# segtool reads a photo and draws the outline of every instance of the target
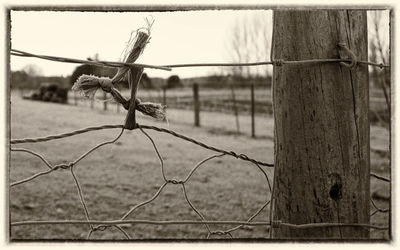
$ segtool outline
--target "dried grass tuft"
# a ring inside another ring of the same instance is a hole
[[[116,102],[122,104],[124,108],[128,110],[130,101],[123,97],[121,93],[115,88],[113,84],[124,79],[130,67],[121,67],[112,79],[105,77],[99,77],[92,75],[81,75],[73,85],[72,90],[80,92],[83,96],[93,99],[97,90],[101,88],[106,92],[112,95]],[[150,40],[150,36],[151,28],[154,22],[154,18],[146,18],[147,26],[139,29],[133,32],[132,33],[126,47],[123,52],[124,56],[124,62],[129,63],[133,63],[142,53],[146,45]],[[137,110],[144,114],[152,117],[158,120],[166,120],[165,106],[157,103],[146,102],[142,102],[136,98],[136,110]]]

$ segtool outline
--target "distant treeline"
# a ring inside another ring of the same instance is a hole
[[[195,82],[203,87],[214,88],[223,88],[232,85],[243,87],[251,84],[263,86],[270,86],[271,81],[271,77],[258,77],[246,78],[228,75],[214,75],[203,77],[188,78],[182,79],[177,75],[172,75],[166,79],[154,77],[150,77],[145,72],[142,76],[140,86],[142,88],[154,89],[169,88],[176,88],[188,86],[192,86]],[[105,67],[86,64],[82,64],[74,69],[70,76],[53,76],[49,77],[30,74],[25,71],[11,71],[11,88],[37,89],[41,86],[51,84],[63,88],[69,89],[82,74],[93,75],[112,78],[117,72],[116,68]],[[117,84],[117,88],[128,88],[128,84],[126,80],[123,80]]]
[[[247,85],[254,84],[260,86],[270,86],[271,78],[253,78],[251,79],[235,78],[227,76],[213,76],[181,79],[176,74],[166,79],[160,78],[151,78],[145,73],[144,73],[141,80],[141,88],[157,89],[166,88],[178,88],[180,87],[191,86],[195,83],[208,88],[224,88],[228,86],[233,85],[240,87],[249,86]],[[81,74],[88,74],[84,72],[66,77],[60,76],[32,76],[23,71],[11,71],[10,86],[13,90],[14,88],[31,89],[37,89],[45,84],[54,84],[63,88],[70,88],[76,80]],[[120,88],[127,88],[128,86],[127,82],[123,81],[116,86]],[[108,76],[103,74],[93,74],[95,75]]]
[[[187,78],[182,80],[184,86],[191,86],[195,83],[199,84],[201,87],[212,88],[225,88],[233,85],[236,87],[245,87],[251,85],[267,87],[271,86],[271,76],[263,77],[253,77],[247,78],[235,76],[227,75],[213,75],[209,76],[192,78]]]
[[[11,72],[10,81],[10,86],[13,90],[14,88],[33,89],[37,89],[42,85],[45,83],[49,83],[58,85],[58,86],[66,88],[70,88],[70,76],[65,77],[61,76],[34,76],[30,75],[24,71],[13,71]]]

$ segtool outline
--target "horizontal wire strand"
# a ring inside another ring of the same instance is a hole
[[[99,66],[116,67],[118,68],[123,67],[137,67],[150,68],[162,70],[171,71],[171,69],[167,67],[150,65],[145,64],[131,63],[116,62],[108,61],[102,61],[86,60],[70,58],[54,56],[40,55],[30,53],[19,50],[13,49],[12,48],[10,54],[14,56],[27,57],[32,57],[47,60],[60,62],[67,63],[71,63],[86,64]]]
[[[251,158],[244,154],[238,154],[233,151],[229,151],[214,147],[201,142],[197,140],[171,130],[154,126],[146,125],[140,125],[136,125],[144,129],[149,129],[169,134],[176,137],[187,141],[207,149],[217,152],[232,156],[239,159],[246,161],[252,162],[264,166],[271,167],[275,166],[273,164],[269,163],[262,162]],[[102,125],[104,126],[90,127],[86,128],[77,130],[70,132],[56,135],[52,135],[44,137],[35,138],[13,139],[10,140],[10,144],[30,143],[34,143],[47,141],[64,138],[71,136],[88,132],[93,131],[105,129],[124,128],[124,125]]]
[[[121,125],[103,125],[101,126],[89,127],[81,129],[76,130],[69,132],[56,135],[51,135],[42,137],[34,138],[14,139],[10,139],[10,144],[32,143],[43,142],[58,139],[60,139],[80,134],[98,130],[109,129],[122,128],[125,126]]]
[[[173,68],[194,67],[220,67],[243,66],[250,66],[273,65],[282,65],[286,64],[297,65],[306,64],[323,63],[346,62],[353,62],[349,59],[313,59],[290,61],[279,59],[281,60],[269,61],[258,62],[240,63],[196,63],[178,64],[160,65],[158,66],[154,65],[130,63],[126,63],[106,61],[93,61],[62,57],[55,56],[39,55],[30,53],[15,49],[11,49],[11,55],[15,56],[28,57],[34,57],[42,59],[67,63],[82,63],[101,66],[116,67],[137,67],[150,68],[169,71]],[[383,68],[387,68],[391,66],[385,64],[360,60],[356,63]]]
[[[390,182],[390,179],[382,176],[380,176],[375,173],[370,173],[370,176],[375,177],[375,178],[386,182]]]

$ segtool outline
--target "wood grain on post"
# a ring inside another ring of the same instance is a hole
[[[272,213],[273,220],[296,224],[315,223],[370,223],[369,211],[370,188],[369,177],[370,170],[369,145],[369,96],[368,69],[366,65],[357,65],[353,70],[336,63],[274,66],[273,104],[275,120],[275,169]],[[361,60],[368,60],[367,41],[367,18],[366,11],[332,10],[316,11],[274,11],[274,59],[299,60],[321,58],[340,58],[338,43],[343,43]],[[295,229],[281,227],[272,229],[272,238],[295,238],[364,239],[370,237],[368,228],[346,227],[337,227],[309,229]]]

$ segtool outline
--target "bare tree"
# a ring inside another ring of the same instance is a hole
[[[34,64],[29,64],[25,66],[24,65],[23,71],[30,76],[33,77],[41,76],[43,73],[42,69],[38,66]]]
[[[229,52],[231,53],[233,63],[234,62],[243,62],[244,57],[243,53],[244,49],[244,40],[245,34],[243,34],[240,22],[237,21],[233,29],[232,34],[231,48],[229,48]],[[240,66],[235,66],[237,67],[232,67],[231,70],[232,75],[237,76],[243,76],[243,72],[244,68]]]
[[[39,76],[43,75],[43,73],[42,69],[38,66],[34,64],[29,64],[25,66],[24,66],[22,70],[24,72],[25,72],[28,77],[27,76],[27,80],[31,83],[30,84],[33,88],[38,87],[40,83],[38,79]]]
[[[369,40],[370,52],[369,57],[371,61],[380,61],[385,64],[389,61],[389,32],[382,28],[389,25],[385,22],[389,21],[389,18],[383,16],[388,13],[380,11],[370,11],[369,15],[370,19],[370,29],[369,31],[370,35]],[[374,84],[378,87],[380,87],[384,95],[387,106],[387,109],[390,114],[390,71],[385,69],[382,70],[375,67],[371,69],[372,76],[374,80]]]
[[[264,61],[269,58],[270,46],[270,40],[272,28],[271,19],[271,15],[266,11],[249,15],[237,20],[236,21],[232,28],[229,41],[227,45],[227,53],[231,61],[237,63],[260,61]],[[237,66],[228,69],[230,74],[234,76],[248,78],[254,76],[265,76],[269,74],[266,66],[251,67]]]
[[[380,11],[369,11],[370,25],[370,31],[369,29],[370,34],[369,41],[370,39],[370,44],[373,43],[375,47],[369,51],[371,51],[370,56],[376,55],[376,59],[380,60],[384,63],[387,63],[389,56],[389,31],[384,29],[384,26],[389,27],[388,23],[389,19],[386,12]]]

